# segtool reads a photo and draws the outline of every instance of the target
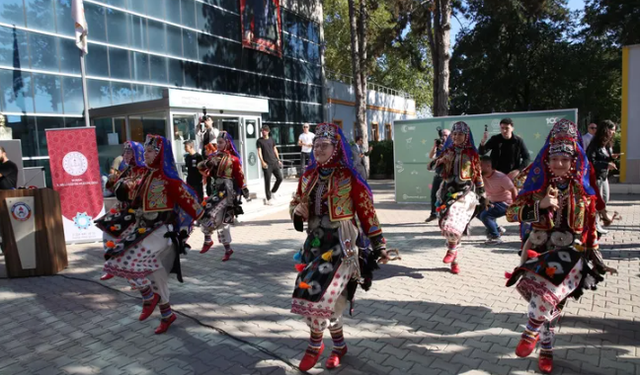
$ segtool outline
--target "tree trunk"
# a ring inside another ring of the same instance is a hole
[[[360,133],[363,137],[363,149],[368,150],[369,145],[367,119],[368,85],[368,76],[367,45],[368,41],[367,36],[367,24],[368,14],[366,2],[368,0],[360,0],[360,6],[358,30],[359,52],[360,56],[359,60],[360,64],[360,81],[362,94],[356,105],[356,110],[361,113],[361,121],[359,121],[359,125]],[[369,174],[370,168],[369,157],[364,156],[365,169],[368,175]]]
[[[452,10],[451,5],[451,0],[435,0],[431,11],[433,22],[431,22],[431,18],[427,16],[427,29],[434,73],[433,98],[433,106],[432,111],[434,116],[444,116],[448,115],[449,101],[449,79],[450,77],[449,64],[451,58],[450,49],[450,30],[451,26],[450,22]]]
[[[362,12],[356,8],[355,0],[348,0],[351,36],[351,50],[352,66],[354,81],[354,86],[356,101],[356,120],[355,133],[362,136],[365,143],[365,147],[368,147],[368,138],[366,122],[366,81],[363,82],[363,77],[367,77],[363,73],[364,62],[360,59],[367,55],[360,52],[361,45],[365,49],[366,38],[361,41],[362,36],[360,32],[365,26],[362,21]],[[357,13],[360,13],[359,17]]]

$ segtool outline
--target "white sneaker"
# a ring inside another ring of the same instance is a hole
[[[273,204],[272,200],[274,199],[269,200],[265,199],[264,200],[264,205],[272,206]]]
[[[503,227],[499,226],[498,229],[500,233],[501,234],[507,233],[506,232],[507,230]]]
[[[501,237],[496,237],[498,238],[491,238],[486,241],[485,244],[500,244],[504,243],[504,242]]]

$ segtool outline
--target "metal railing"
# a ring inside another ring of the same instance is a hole
[[[390,95],[401,97],[407,99],[412,99],[411,95],[404,91],[394,89],[371,82],[367,82],[367,89],[373,91],[385,94]],[[353,86],[353,76],[346,75],[328,70],[325,71],[327,80],[331,80],[339,82]]]

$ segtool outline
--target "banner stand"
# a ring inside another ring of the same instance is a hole
[[[95,226],[93,221],[105,213],[101,179],[100,172],[95,127],[46,129],[46,136],[50,159],[50,165],[53,187],[60,195],[65,240],[67,244],[73,244],[102,241],[102,231]]]

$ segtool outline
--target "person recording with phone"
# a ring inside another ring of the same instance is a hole
[[[439,173],[436,173],[433,179],[432,184],[430,197],[431,201],[431,209],[430,216],[424,221],[428,223],[436,219],[437,219],[436,210],[437,192],[440,186],[442,179]],[[444,144],[450,133],[450,129],[443,129],[437,128],[438,132],[438,138],[435,139],[433,146],[429,154],[429,158],[433,159],[437,158],[441,154]]]
[[[206,158],[209,152],[207,152],[206,146],[210,144],[215,144],[219,133],[219,130],[213,124],[213,118],[205,114],[205,115],[201,117],[200,122],[197,126],[197,136],[198,142],[202,150],[202,155]]]
[[[505,118],[500,121],[500,133],[489,138],[487,126],[485,126],[485,130],[478,152],[481,156],[490,152],[491,159],[494,169],[508,175],[509,178],[513,180],[519,173],[523,169],[527,167],[530,163],[530,159],[529,152],[524,141],[521,137],[514,134],[514,124],[512,119]]]
[[[200,122],[197,126],[197,131],[196,136],[201,149],[202,149],[202,157],[206,160],[216,149],[217,139],[220,131],[213,124],[213,118],[205,114],[201,117]],[[205,187],[207,195],[211,194],[213,190],[211,177],[207,175]]]

